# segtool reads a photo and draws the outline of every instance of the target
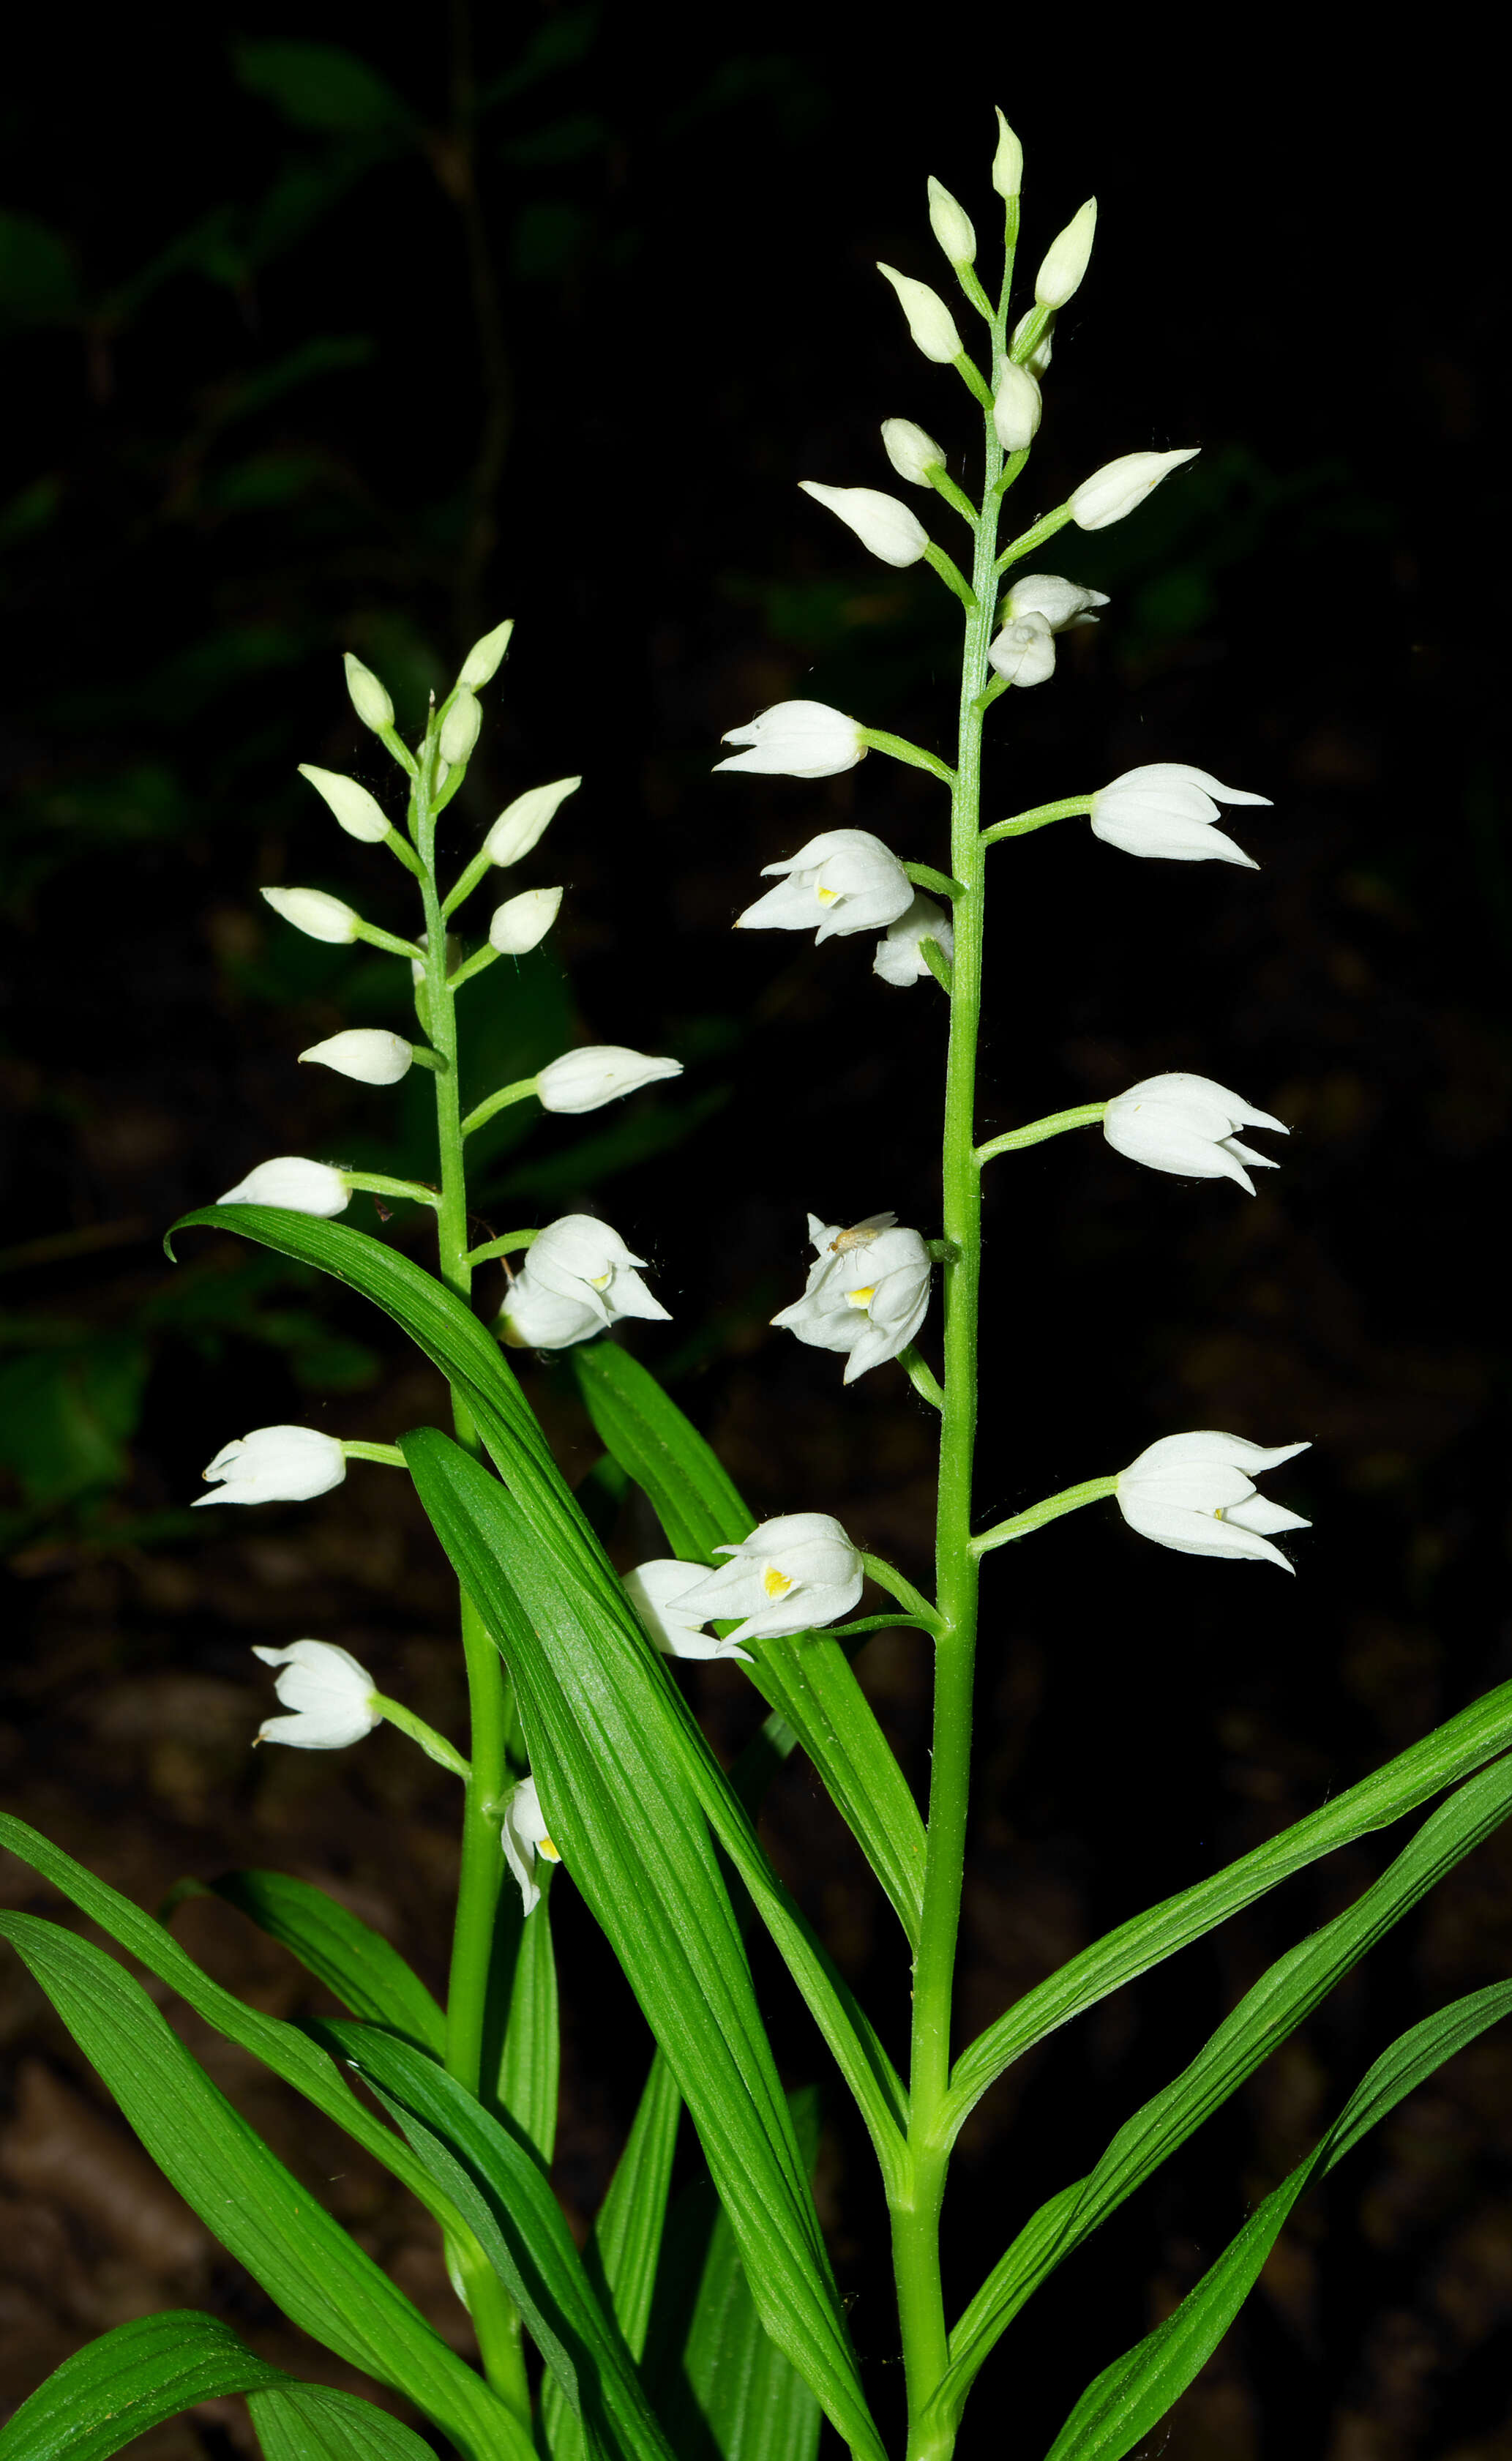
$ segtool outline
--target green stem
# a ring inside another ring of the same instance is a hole
[[[403,1704],[380,1694],[373,1694],[373,1704],[385,1721],[415,1741],[429,1759],[467,1783],[471,1781],[472,1771],[469,1764],[440,1734]]]
[[[868,1575],[899,1604],[933,1630],[939,1622],[938,1615],[927,1599],[889,1561],[864,1552],[862,1558],[863,1567]]]
[[[511,1231],[491,1240],[468,1252],[465,1262],[473,1269],[509,1253],[528,1248],[540,1234],[537,1229]]]
[[[1116,1492],[1118,1478],[1116,1474],[1088,1480],[1059,1492],[969,1541],[972,1554],[978,1556],[1046,1525],[1050,1521],[1091,1503],[1106,1499]]]
[[[859,731],[862,741],[868,748],[882,751],[907,764],[924,770],[953,789],[955,773],[936,756],[908,740],[887,731],[862,727]]]
[[[1089,796],[1063,799],[1039,806],[991,825],[982,833],[982,844],[990,845],[1003,839],[1028,834],[1064,817],[1084,816],[1090,812],[1094,798]]]
[[[1073,518],[1071,505],[1067,503],[1043,518],[1011,543],[996,559],[994,573],[999,574],[1058,532]]]
[[[500,1089],[481,1102],[459,1123],[458,1132],[461,1139],[469,1136],[504,1107],[533,1096],[536,1092],[537,1078],[516,1081]]]
[[[934,463],[926,470],[926,477],[935,490],[974,530],[976,511],[970,500],[951,479],[943,463]]]
[[[449,918],[472,892],[492,867],[490,858],[481,851],[473,857],[444,899],[441,910],[443,917]]]
[[[341,1173],[348,1187],[354,1191],[370,1192],[381,1196],[394,1196],[424,1204],[436,1208],[440,1202],[438,1191],[425,1185],[384,1175],[349,1170]]]
[[[950,557],[937,546],[931,543],[925,550],[924,558],[969,610],[975,606],[975,596],[965,577]]]
[[[1100,1124],[1108,1108],[1107,1102],[1093,1102],[1042,1117],[1017,1129],[1004,1133],[985,1143],[977,1148],[977,1161],[981,1165],[1001,1154],[1025,1148],[1052,1137],[1078,1127]]]
[[[904,1368],[916,1391],[937,1410],[944,1410],[944,1390],[915,1345],[909,1344],[899,1355],[899,1362]]]
[[[949,875],[930,866],[918,863],[905,863],[903,867],[907,877],[914,885],[931,891],[939,896],[951,900],[963,893],[963,885]]]
[[[404,1468],[408,1466],[398,1446],[357,1440],[343,1440],[343,1449],[347,1458]]]

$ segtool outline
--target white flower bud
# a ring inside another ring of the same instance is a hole
[[[321,1218],[330,1218],[345,1210],[351,1195],[345,1175],[333,1166],[297,1156],[281,1156],[256,1166],[245,1178],[215,1200],[221,1204],[261,1204],[298,1211]]]
[[[476,643],[468,653],[458,677],[458,684],[475,693],[489,682],[501,663],[508,647],[513,629],[513,619],[506,619]]]
[[[551,929],[560,908],[563,892],[561,886],[521,893],[498,907],[491,917],[488,936],[492,947],[501,954],[518,956],[536,947]]]
[[[1163,453],[1149,451],[1126,455],[1103,466],[1079,484],[1070,499],[1073,519],[1083,530],[1097,530],[1119,521],[1140,505],[1151,492],[1176,468],[1195,458],[1201,448],[1185,448]]]
[[[1034,376],[1042,378],[1051,365],[1053,353],[1054,331],[1053,324],[1047,325],[1034,348],[1021,364]],[[1039,311],[1031,310],[1017,321],[1012,337],[1011,348],[1015,351],[1031,322]]]
[[[481,849],[491,863],[504,868],[521,861],[538,842],[563,802],[583,782],[579,775],[528,790],[510,803],[493,824]]]
[[[349,1029],[309,1047],[298,1055],[299,1061],[318,1063],[357,1081],[373,1085],[388,1085],[399,1081],[411,1069],[414,1057],[413,1045],[394,1032],[378,1029]]]
[[[873,974],[895,987],[905,987],[927,977],[930,970],[920,946],[926,938],[935,941],[948,964],[953,959],[953,928],[944,909],[922,893],[916,893],[905,913],[895,921],[879,943],[872,969]]]
[[[1106,594],[1083,587],[1062,577],[1049,574],[1027,574],[1015,581],[1003,603],[1003,621],[1016,621],[1033,613],[1041,614],[1054,631],[1085,627],[1098,620],[1090,610],[1109,604]]]
[[[999,107],[995,112],[999,126],[999,137],[991,172],[991,183],[995,191],[1007,202],[1020,194],[1023,158],[1021,144]]]
[[[801,482],[799,489],[835,513],[881,561],[900,569],[920,561],[930,542],[927,534],[910,508],[883,492],[862,487],[841,488],[811,482]]]
[[[449,769],[465,763],[477,744],[481,725],[480,704],[469,690],[458,688],[441,723],[439,738],[439,755]]]
[[[993,425],[999,442],[1009,454],[1025,450],[1031,445],[1042,420],[1042,398],[1037,379],[1030,370],[1008,357],[1003,363],[993,404]]]
[[[1021,690],[1047,681],[1054,672],[1055,661],[1054,638],[1051,627],[1042,614],[1031,613],[1005,626],[989,649],[990,663],[1008,683]]]
[[[1035,277],[1035,299],[1038,306],[1057,310],[1065,306],[1078,289],[1090,260],[1097,219],[1097,199],[1089,199],[1052,244]]]
[[[937,363],[949,364],[964,353],[962,340],[948,306],[931,288],[879,261],[878,268],[893,287],[905,314],[912,338],[925,356]]]
[[[568,1052],[546,1065],[536,1079],[536,1094],[545,1111],[577,1115],[591,1110],[654,1081],[681,1075],[683,1064],[670,1058],[646,1055],[623,1046],[591,1046]]]
[[[946,450],[915,423],[905,419],[894,417],[884,421],[881,432],[884,449],[893,469],[905,481],[917,485],[929,485],[929,470],[945,465]]]
[[[1090,823],[1093,835],[1137,856],[1188,861],[1215,859],[1258,869],[1254,861],[1217,825],[1219,802],[1268,808],[1269,799],[1225,786],[1209,774],[1185,763],[1147,763],[1120,776],[1091,798]]]
[[[856,765],[866,755],[859,721],[822,703],[797,700],[777,703],[743,725],[727,732],[720,740],[748,747],[714,765],[716,769],[766,775],[785,775],[809,780],[839,774]]]
[[[307,1501],[330,1490],[346,1479],[346,1454],[342,1443],[314,1429],[296,1425],[278,1425],[256,1429],[224,1446],[202,1475],[221,1491],[195,1498],[191,1509],[221,1504],[248,1505],[271,1501]]]
[[[952,266],[972,265],[976,253],[976,237],[971,221],[958,202],[932,175],[927,182],[929,219],[934,237]]]
[[[377,1690],[370,1674],[346,1650],[312,1639],[301,1639],[281,1650],[255,1646],[253,1653],[266,1663],[284,1669],[274,1680],[277,1697],[292,1714],[265,1721],[257,1739],[307,1748],[342,1748],[361,1739],[382,1723],[382,1712],[373,1705]]]
[[[320,794],[343,831],[363,843],[380,843],[388,836],[391,825],[373,796],[355,780],[310,764],[299,764],[299,772]]]
[[[351,908],[332,895],[312,888],[270,887],[262,888],[261,895],[279,916],[312,939],[332,944],[352,942],[358,935],[359,917]]]
[[[381,682],[353,653],[346,653],[344,661],[348,690],[354,710],[360,720],[373,731],[381,732],[394,728],[394,713],[390,696]]]

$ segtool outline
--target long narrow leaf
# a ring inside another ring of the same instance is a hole
[[[197,2311],[180,2310],[135,2320],[107,2331],[64,2361],[13,2414],[0,2432],[0,2461],[102,2461],[159,2424],[205,2400],[246,2392],[289,2381],[281,2370],[259,2358],[224,2322]]]
[[[386,2024],[440,2058],[445,2051],[445,2016],[437,2001],[391,1942],[320,1888],[289,1875],[254,1869],[226,1872],[211,1883],[181,1882],[170,1894],[164,1915],[191,1896],[213,1895],[243,1913],[269,1937],[280,1942],[355,2016]]]
[[[532,2450],[527,2432],[280,2161],[211,2082],[137,1982],[106,1953],[36,1916],[9,1914],[0,1925],[110,2090],[154,2162],[217,2237],[296,2323],[340,2356],[414,2401],[476,2461],[502,2454],[528,2461]]]
[[[1043,2207],[1011,2246],[969,2304],[951,2336],[951,2363],[936,2399],[942,2412],[957,2417],[980,2365],[1010,2322],[1049,2273],[1180,2146],[1306,2018],[1341,1978],[1449,1871],[1501,1824],[1512,1808],[1512,1762],[1504,1760],[1480,1772],[1433,1813],[1379,1879],[1351,1908],[1271,1964],[1182,2072],[1127,2121],[1068,2203],[1065,2190],[1054,2200],[1059,2228],[1047,2234]]]
[[[1505,1982],[1473,1993],[1407,2032],[1377,2061],[1322,2142],[1253,2213],[1234,2240],[1168,2319],[1103,2371],[1082,2394],[1052,2448],[1046,2461],[1119,2461],[1161,2420],[1212,2354],[1253,2285],[1293,2206],[1314,2179],[1323,2175],[1406,2095],[1476,2037],[1512,2010],[1512,1985]]]
[[[424,1429],[402,1442],[421,1499],[462,1583],[509,1662],[547,1819],[565,1864],[616,1953],[677,2078],[738,2240],[768,2329],[807,2376],[837,2427],[857,2450],[878,2456],[881,2449],[863,2399],[805,2174],[756,2001],[749,1967],[689,1771],[691,1723],[681,1697],[623,1600],[615,1607],[574,1579],[571,1562],[547,1555],[518,1501],[450,1440]]]
[[[558,2109],[560,2053],[559,1999],[551,1929],[549,1876],[546,1872],[538,1907],[527,1919],[522,1915],[511,1883],[497,1915],[497,1931],[506,1944],[513,1937],[513,1955],[494,1959],[500,1983],[507,1981],[496,2098],[536,2152],[543,2168],[549,2170],[554,2154]]]
[[[436,2461],[432,2448],[405,2425],[369,2402],[333,2388],[291,2383],[252,2393],[248,2408],[266,2461]]]
[[[911,1944],[916,1944],[922,1906],[925,1833],[918,1808],[842,1648],[825,1634],[806,1633],[765,1642],[749,1671],[751,1680],[791,1726],[891,1899]],[[583,1345],[571,1355],[581,1392],[602,1442],[649,1496],[674,1553],[690,1561],[712,1562],[717,1546],[739,1543],[755,1525],[753,1516],[711,1447],[642,1363],[610,1341]]]
[[[1072,1958],[1020,1999],[963,2052],[954,2068],[948,2117],[952,2137],[989,2085],[1029,2048],[1139,1974],[1179,1952],[1310,1863],[1401,1818],[1512,1745],[1512,1681],[1486,1695],[1352,1788],[1209,1878],[1131,1919]]]

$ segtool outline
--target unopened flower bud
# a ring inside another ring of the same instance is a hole
[[[1097,219],[1097,200],[1089,199],[1052,244],[1035,278],[1035,300],[1039,306],[1057,310],[1065,306],[1079,287],[1090,259]]]
[[[373,1085],[388,1085],[398,1081],[409,1072],[415,1056],[412,1044],[394,1033],[380,1029],[349,1029],[306,1049],[298,1055],[299,1061],[318,1063],[357,1081]]]
[[[330,1218],[346,1209],[351,1194],[345,1175],[334,1166],[298,1156],[281,1156],[255,1166],[246,1177],[215,1200],[220,1204],[261,1204],[306,1213],[318,1218]]]
[[[564,779],[527,791],[513,802],[497,819],[484,841],[482,851],[491,863],[504,868],[522,860],[536,845],[564,801],[582,783],[581,776]]]
[[[536,1079],[537,1096],[543,1109],[556,1113],[576,1114],[595,1109],[656,1081],[680,1075],[683,1064],[670,1058],[647,1055],[622,1046],[593,1046],[570,1051],[546,1065]]]
[[[1140,505],[1151,492],[1176,468],[1195,458],[1201,448],[1185,448],[1163,453],[1149,451],[1126,455],[1101,467],[1078,485],[1069,500],[1075,523],[1085,530],[1097,530],[1119,521]]]
[[[310,764],[299,764],[299,772],[320,794],[343,831],[364,843],[379,843],[387,837],[391,825],[373,796],[355,780]]]
[[[506,619],[476,643],[468,653],[458,677],[458,685],[475,693],[491,680],[505,655],[513,630],[513,619]]]
[[[394,712],[389,694],[379,679],[352,653],[346,653],[344,660],[349,695],[355,712],[361,721],[373,731],[381,733],[394,727]]]
[[[1021,364],[1036,378],[1042,378],[1051,365],[1054,342],[1054,322],[1046,325],[1037,343]],[[1020,341],[1032,322],[1038,314],[1038,310],[1031,310],[1017,321],[1012,338],[1011,349],[1016,353]]]
[[[481,715],[479,703],[469,689],[458,688],[441,724],[439,738],[439,757],[450,768],[465,764],[476,745],[480,732]]]
[[[949,364],[964,353],[962,340],[948,306],[931,288],[879,261],[878,268],[893,287],[905,314],[912,338],[925,356],[937,363]]]
[[[894,471],[907,482],[918,485],[929,485],[929,470],[945,465],[946,450],[915,423],[905,419],[894,417],[884,421],[881,432],[884,449]]]
[[[943,251],[953,266],[972,265],[976,252],[976,237],[970,219],[955,198],[932,175],[927,182],[929,218],[932,231]]]
[[[360,918],[351,908],[334,896],[318,890],[305,888],[267,887],[261,890],[262,897],[282,918],[311,938],[332,944],[351,942],[357,937]]]
[[[491,918],[488,936],[492,947],[501,954],[522,955],[538,945],[551,929],[561,905],[563,889],[557,887],[525,891],[500,905]]]
[[[1029,448],[1041,423],[1042,398],[1037,379],[1028,369],[1008,358],[1003,363],[993,405],[993,424],[998,440],[1006,452],[1016,453]]]
[[[836,514],[878,559],[899,569],[912,565],[923,557],[930,542],[927,534],[911,509],[885,493],[866,488],[841,488],[811,482],[801,482],[800,490]]]
[[[999,137],[991,172],[991,185],[1006,202],[1016,198],[1020,193],[1022,174],[1022,145],[999,107],[996,112],[999,128]]]

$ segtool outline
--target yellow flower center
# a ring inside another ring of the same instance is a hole
[[[537,1852],[552,1864],[560,1864],[562,1857],[549,1837],[543,1837],[538,1842]]]
[[[611,1267],[599,1276],[588,1277],[589,1287],[601,1291],[607,1287],[612,1278],[613,1268]]]
[[[775,1566],[768,1565],[762,1573],[762,1586],[766,1595],[773,1600],[782,1597],[794,1585],[792,1579]]]
[[[825,887],[820,884],[816,884],[816,895],[820,903],[826,905],[835,902],[840,894],[837,890]]]
[[[854,1308],[865,1310],[875,1295],[876,1286],[872,1285],[853,1290],[845,1294],[845,1303]]]

